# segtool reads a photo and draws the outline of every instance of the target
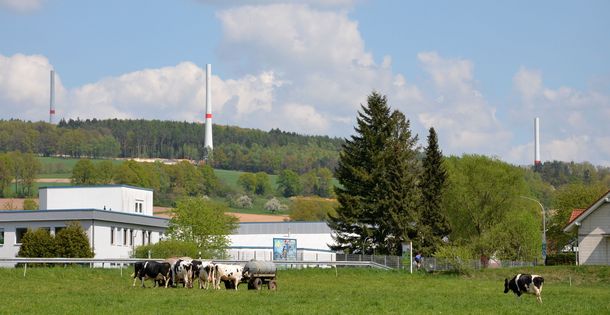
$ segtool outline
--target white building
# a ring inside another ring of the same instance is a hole
[[[161,239],[168,224],[168,219],[153,216],[153,191],[149,189],[120,185],[82,187],[74,186],[39,188],[40,202],[39,210],[0,211],[0,257],[5,258],[16,257],[20,247],[21,239],[28,229],[46,229],[52,234],[56,233],[70,222],[76,221],[82,226],[88,237],[96,258],[130,258],[135,247],[141,245],[155,243]]]
[[[564,232],[577,231],[578,243],[577,262],[581,265],[610,265],[610,191],[603,195],[589,207],[573,216],[567,226],[565,227]]]
[[[230,247],[229,252],[230,258],[238,260],[248,260],[252,259],[263,260],[273,260],[274,244],[274,239],[286,240],[293,240],[296,245],[296,260],[317,261],[332,261],[336,260],[336,256],[335,252],[331,251],[328,245],[334,243],[332,236],[332,231],[326,222],[253,222],[251,223],[241,223],[236,231],[230,236]]]

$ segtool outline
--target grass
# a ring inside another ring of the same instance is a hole
[[[122,277],[119,269],[57,268],[29,268],[24,279],[22,269],[0,269],[0,275],[6,283],[17,284],[1,286],[0,291],[3,301],[0,313],[12,314],[43,313],[52,314],[79,313],[102,314],[152,313],[257,314],[407,314],[411,313],[434,314],[606,314],[610,311],[610,285],[608,277],[603,281],[589,280],[608,273],[609,267],[598,267],[579,275],[575,270],[567,269],[551,273],[559,276],[571,274],[585,281],[570,285],[564,281],[546,280],[542,296],[544,303],[540,306],[532,295],[523,296],[519,301],[512,294],[503,294],[503,278],[523,271],[519,269],[504,269],[500,271],[478,272],[468,278],[450,275],[409,274],[401,271],[382,271],[367,269],[345,268],[325,269],[278,270],[278,291],[248,291],[243,283],[237,292],[224,290],[216,291],[176,288],[172,289],[150,288],[151,282],[147,282],[148,289],[132,288],[131,269],[124,269]],[[545,275],[546,268],[538,272]]]
[[[233,190],[238,191],[242,190],[238,183],[239,176],[246,172],[230,170],[215,169],[214,172],[217,177],[224,183]],[[277,181],[278,175],[269,175],[269,179],[271,184],[272,189],[277,189]]]

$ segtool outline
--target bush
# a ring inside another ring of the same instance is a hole
[[[554,265],[575,265],[576,261],[576,253],[559,253],[557,254],[551,255],[547,255],[546,264],[547,266]]]
[[[274,197],[265,203],[264,208],[264,209],[269,211],[273,213],[280,211],[286,210],[287,208],[288,207],[280,203],[280,201],[276,198]]]
[[[149,250],[151,254],[151,258],[158,258],[181,257],[186,256],[198,259],[200,251],[195,243],[176,240],[164,240],[155,244],[145,245],[136,247],[135,252],[135,258],[148,258]],[[213,258],[213,253],[204,251],[201,252],[201,257],[208,258]]]
[[[311,197],[295,197],[292,202],[290,208],[290,218],[294,221],[322,221],[326,220],[329,214],[335,215],[336,209],[338,205],[337,201],[328,199]]]
[[[252,200],[249,196],[245,195],[242,195],[233,201],[233,205],[238,208],[242,208],[243,209],[248,208],[252,208],[253,205]]]
[[[24,200],[23,207],[24,210],[38,210],[38,205],[36,201],[30,198],[28,198]]]
[[[470,263],[474,256],[469,248],[464,246],[448,245],[444,245],[439,248],[435,254],[436,260],[443,260],[450,264],[453,268],[453,271],[459,274],[469,274],[472,272],[473,268]]]
[[[56,256],[56,243],[54,239],[47,230],[43,229],[39,229],[33,230],[28,229],[22,239],[22,243],[17,256],[20,257],[44,257],[44,258]]]
[[[78,222],[70,222],[65,229],[63,229],[56,234],[55,239],[57,249],[56,256],[64,258],[90,258],[94,257],[94,254],[90,247],[88,238],[84,230]]]

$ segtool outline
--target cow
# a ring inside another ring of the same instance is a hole
[[[193,271],[192,268],[192,258],[184,257],[177,260],[173,267],[173,283],[176,285],[181,282],[183,283],[183,287],[192,288]]]
[[[536,298],[539,303],[542,303],[541,294],[542,288],[544,281],[543,277],[538,275],[522,274],[518,274],[509,281],[506,277],[504,287],[504,293],[509,293],[507,292],[512,291],[519,297],[525,293],[536,295]]]
[[[193,280],[198,279],[200,289],[209,289],[210,283],[214,284],[215,266],[211,261],[207,261],[193,260],[192,262]]]
[[[224,281],[226,289],[233,289],[237,290],[239,284],[241,280],[243,271],[243,267],[239,265],[233,265],[217,264],[214,269],[215,275],[215,283],[214,287],[217,289],[220,289],[220,281]]]
[[[171,267],[169,263],[161,263],[154,261],[148,261],[140,262],[142,261],[134,263],[134,272],[133,276],[134,280],[132,287],[135,287],[136,279],[140,279],[143,287],[145,287],[144,281],[150,279],[154,280],[154,285],[152,286],[157,286],[157,281],[161,281],[165,282],[165,287],[167,288],[170,277],[170,273]]]

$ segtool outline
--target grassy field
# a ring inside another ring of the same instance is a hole
[[[5,282],[15,284],[1,286],[2,306],[0,313],[9,314],[45,313],[50,314],[80,313],[101,314],[154,313],[209,314],[452,314],[610,314],[610,298],[609,267],[600,267],[592,271],[579,272],[565,267],[557,272],[550,269],[533,270],[547,276],[542,295],[544,303],[540,306],[532,295],[524,296],[519,300],[512,294],[503,294],[503,278],[524,271],[520,269],[504,269],[500,271],[478,272],[474,276],[464,277],[449,275],[410,274],[400,271],[384,271],[348,268],[330,269],[278,270],[278,291],[247,291],[245,285],[241,285],[238,291],[208,291],[196,289],[132,288],[131,269],[124,269],[122,277],[118,269],[58,268],[29,268],[25,278],[22,269],[0,269],[0,276]],[[574,277],[571,286],[565,277]]]

